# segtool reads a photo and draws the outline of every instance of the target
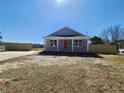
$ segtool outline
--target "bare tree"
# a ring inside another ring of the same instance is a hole
[[[110,32],[108,30],[110,29],[105,29],[107,30],[103,30],[101,34],[102,40],[103,38],[106,43],[110,43],[111,41],[110,37],[111,39],[110,34]]]
[[[116,25],[112,27],[110,27],[102,31],[101,35],[104,40],[106,40],[107,43],[112,43],[116,42],[121,39],[124,39],[124,28],[121,28],[121,25]]]

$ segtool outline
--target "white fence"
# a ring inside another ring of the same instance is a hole
[[[0,45],[0,52],[5,51],[5,49],[6,49],[4,45]]]

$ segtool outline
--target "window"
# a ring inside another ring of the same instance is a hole
[[[78,40],[75,40],[74,42],[74,46],[78,46]]]
[[[57,40],[50,40],[50,46],[52,47],[56,47],[57,45]]]
[[[82,46],[82,40],[79,40],[79,46]]]
[[[82,45],[82,40],[74,40],[74,46],[77,47],[81,47]]]

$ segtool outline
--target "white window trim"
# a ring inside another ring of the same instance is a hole
[[[57,40],[53,40],[50,40],[50,47],[58,47],[57,46],[57,43],[56,45],[55,46],[55,41],[56,41],[56,44],[57,42]],[[52,41],[53,45],[54,46],[51,46],[51,41]]]
[[[82,47],[82,45],[80,46],[80,42],[79,44],[80,39],[77,40],[78,41],[77,46],[75,46],[75,42],[76,40],[74,40],[74,47],[78,47]],[[81,39],[81,41],[82,41],[82,40]]]

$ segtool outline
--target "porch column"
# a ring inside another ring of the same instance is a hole
[[[89,52],[89,41],[87,37],[87,52]]]
[[[59,51],[59,40],[57,40],[57,51]]]
[[[44,52],[46,49],[46,39],[44,39]]]
[[[72,38],[72,53],[74,50],[74,46],[73,48],[74,44],[74,40]]]

